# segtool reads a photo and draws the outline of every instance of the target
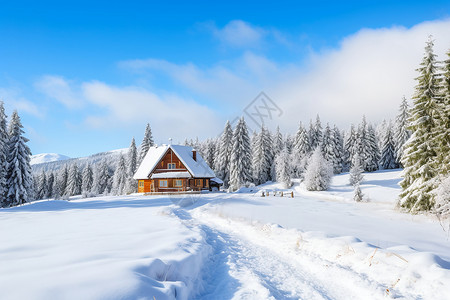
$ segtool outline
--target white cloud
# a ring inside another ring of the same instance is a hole
[[[279,102],[285,113],[283,121],[286,126],[292,126],[293,120],[311,118],[317,113],[325,120],[347,126],[351,122],[358,122],[362,114],[366,114],[369,120],[378,122],[385,118],[392,117],[396,114],[402,95],[410,97],[414,91],[415,79],[418,75],[415,70],[421,61],[424,50],[425,42],[431,33],[436,40],[435,51],[442,60],[445,50],[450,49],[450,20],[422,23],[409,29],[402,27],[375,29],[364,29],[343,40],[340,48],[315,55],[309,70],[302,75],[287,82],[281,83],[274,89],[273,95]]]
[[[193,137],[198,136],[202,138],[218,134],[222,125],[218,120],[214,111],[193,101],[191,101],[172,95],[167,95],[159,96],[145,89],[134,87],[119,87],[111,86],[101,82],[94,81],[82,84],[82,89],[85,99],[89,102],[104,109],[104,113],[97,115],[90,115],[86,120],[87,125],[98,128],[104,128],[109,127],[116,128],[133,124],[142,124],[146,122],[150,122],[154,131],[157,132],[159,137],[169,137],[182,140],[186,137]]]
[[[6,88],[0,88],[0,100],[4,101],[6,107],[10,110],[16,110],[20,113],[25,113],[37,117],[41,119],[45,117],[45,110],[41,108],[38,108],[38,106],[21,96],[21,92],[16,89]]]
[[[255,47],[259,46],[263,38],[267,33],[264,29],[252,25],[248,23],[241,20],[232,20],[221,29],[214,27],[212,28],[215,36],[223,43],[231,46],[238,47]]]
[[[244,51],[240,57],[232,61],[220,62],[210,67],[202,68],[191,63],[180,65],[161,60],[139,60],[125,62],[121,65],[133,69],[143,69],[162,72],[194,93],[226,105],[239,107],[234,113],[238,113],[261,91],[265,91],[278,105],[285,112],[278,122],[286,129],[294,131],[299,121],[307,122],[319,112],[323,121],[346,127],[352,122],[358,122],[364,113],[372,122],[379,122],[384,118],[394,117],[403,95],[410,97],[414,90],[416,70],[421,61],[427,36],[432,34],[435,40],[435,51],[442,60],[446,50],[450,49],[450,19],[421,23],[411,28],[397,27],[374,29],[363,29],[356,33],[343,39],[338,48],[311,53],[307,67],[291,64],[281,64],[262,55],[257,55],[249,51]],[[253,28],[249,23],[241,22],[229,27],[230,29],[242,26]],[[260,40],[263,33],[255,34],[254,39]]]
[[[44,75],[40,80],[35,83],[35,87],[40,91],[49,97],[61,103],[70,109],[79,108],[83,106],[83,102],[81,98],[74,90],[69,81],[60,76],[48,75]]]

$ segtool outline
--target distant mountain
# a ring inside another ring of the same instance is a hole
[[[32,165],[46,163],[50,162],[59,161],[70,159],[70,157],[64,155],[53,153],[41,153],[43,154],[32,155],[30,164]]]
[[[57,159],[45,161],[40,162],[32,163],[32,168],[34,173],[39,173],[43,171],[56,171],[63,167],[67,165],[69,166],[75,163],[81,168],[84,168],[85,165],[89,163],[92,164],[105,160],[110,165],[115,166],[117,160],[120,155],[126,155],[128,151],[128,147],[123,149],[120,149],[103,152],[91,155],[86,157],[76,158],[70,158],[66,156],[61,156],[65,159]],[[50,154],[53,155],[59,155],[57,154]]]

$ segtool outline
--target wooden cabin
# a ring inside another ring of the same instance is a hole
[[[214,173],[208,165],[198,153],[192,147],[179,145],[164,145],[151,147],[140,165],[133,178],[138,181],[138,193],[165,192],[185,192],[194,191],[211,190],[211,183],[214,187],[217,181]]]

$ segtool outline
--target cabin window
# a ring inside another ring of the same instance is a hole
[[[167,187],[168,185],[168,181],[166,180],[160,180],[159,183],[159,187]]]
[[[168,169],[176,169],[176,164],[174,163],[168,163]]]
[[[182,180],[178,179],[176,179],[175,182],[175,187],[181,187],[182,185]]]
[[[195,185],[198,186],[202,186],[203,185],[202,180],[203,179],[196,179],[195,181]]]
[[[144,187],[144,182],[145,181],[141,180],[139,182],[139,187]]]

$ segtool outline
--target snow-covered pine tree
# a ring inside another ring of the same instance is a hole
[[[204,152],[205,154],[204,158],[208,165],[212,168],[213,168],[215,164],[216,150],[216,143],[215,139],[207,139],[205,146]]]
[[[385,120],[387,119],[383,119],[383,121],[375,127],[376,137],[376,139],[378,143],[378,148],[381,149],[382,149],[382,141],[386,133],[387,128],[389,123]]]
[[[434,135],[437,118],[440,114],[439,99],[439,92],[437,68],[436,56],[433,51],[433,42],[430,37],[426,44],[425,54],[420,66],[417,70],[421,75],[416,78],[417,82],[416,89],[413,99],[413,106],[411,110],[410,125],[408,129],[412,131],[412,135],[405,145],[401,162],[404,166],[403,179],[400,183],[402,190],[400,197],[400,205],[411,212],[426,211],[432,209],[434,202],[434,195],[432,191],[434,188],[437,172],[433,165],[436,159],[437,153],[436,139]]]
[[[144,137],[140,146],[139,153],[138,164],[140,164],[144,158],[148,151],[150,147],[151,147],[154,145],[154,141],[152,135],[151,127],[150,127],[149,123],[147,123],[145,131]]]
[[[229,185],[231,190],[235,191],[252,181],[251,169],[252,165],[251,153],[250,138],[249,138],[247,126],[243,117],[241,117],[237,124],[235,129],[233,133],[233,137],[231,154],[230,165],[230,178]]]
[[[108,166],[105,160],[101,161],[103,162],[98,163],[95,165],[95,169],[93,183],[93,187],[92,189],[95,194],[99,195],[108,193],[108,184],[110,179]]]
[[[0,207],[6,206],[7,183],[6,179],[7,173],[7,151],[8,141],[7,122],[7,118],[5,112],[4,105],[2,101],[0,101]]]
[[[375,131],[371,124],[369,124],[367,128],[367,136],[366,134],[367,139],[368,153],[366,164],[366,171],[371,172],[375,171],[379,169],[379,165],[378,164],[380,160],[380,151],[379,149]]]
[[[227,121],[223,132],[220,138],[219,143],[219,154],[216,160],[216,164],[215,168],[216,172],[216,176],[221,179],[224,183],[224,188],[228,188],[230,177],[230,162],[231,152],[233,140],[233,132],[229,121]]]
[[[272,142],[270,133],[263,125],[261,128],[261,133],[257,134],[254,140],[253,149],[252,163],[253,169],[253,182],[258,185],[265,183],[271,179],[271,167],[273,163]]]
[[[82,194],[87,196],[91,191],[92,190],[93,180],[93,171],[91,165],[88,163],[84,168],[82,174]]]
[[[127,173],[124,156],[123,158],[122,154],[119,159],[119,161],[114,173],[112,189],[112,194],[115,195],[123,195],[125,190],[124,190],[127,179]]]
[[[278,154],[283,150],[285,146],[283,140],[283,136],[280,131],[279,127],[278,125],[276,131],[272,136],[272,140],[273,146],[272,144],[273,154],[273,162],[271,168],[271,179],[272,181],[276,181],[276,168],[275,159]]]
[[[393,137],[392,127],[392,123],[387,123],[386,126],[385,130],[385,134],[382,138],[382,142],[381,143],[382,147],[380,163],[380,167],[383,169],[393,169],[399,167],[396,163],[395,145]]]
[[[31,198],[33,179],[31,171],[30,161],[31,151],[27,145],[28,139],[23,136],[24,131],[22,129],[23,127],[17,111],[14,111],[11,117],[8,134],[9,138],[8,143],[7,166],[7,185],[8,189],[7,196],[7,205],[12,206],[19,205],[29,201]]]
[[[59,181],[59,188],[60,196],[62,197],[66,195],[67,193],[67,186],[69,174],[69,170],[67,165],[64,165],[64,167],[60,172],[59,177],[58,175]]]
[[[444,60],[442,70],[444,71],[441,75],[440,81],[439,110],[439,114],[437,117],[436,125],[433,129],[432,135],[434,136],[437,149],[436,150],[436,158],[434,164],[434,166],[437,171],[438,175],[441,179],[449,174],[450,174],[450,49],[447,53],[448,58]]]
[[[52,198],[54,194],[53,189],[55,178],[55,176],[53,172],[50,172],[47,179],[47,193],[44,198],[48,199]]]
[[[137,192],[137,183],[134,179],[133,177],[137,169],[137,151],[134,137],[133,136],[128,152],[127,162],[128,168],[127,178],[126,189],[125,193],[132,193]]]
[[[291,153],[292,155],[294,141],[292,136],[290,134],[286,134],[285,136],[284,143],[284,147],[286,147],[290,155]]]
[[[304,183],[307,190],[312,191],[318,191],[327,190],[331,182],[332,177],[333,173],[333,169],[331,165],[322,155],[320,147],[316,147],[311,157],[305,173],[304,179]]]
[[[311,151],[312,151],[317,147],[319,146],[322,141],[323,138],[322,129],[321,123],[319,115],[316,116],[316,121],[313,126],[312,121],[310,123],[309,138]]]
[[[437,215],[441,218],[445,218],[446,219],[450,218],[450,176],[448,176],[442,180],[439,184],[437,189],[434,191],[435,195],[435,207]]]
[[[359,184],[357,184],[354,189],[354,195],[353,197],[354,201],[359,202],[363,201],[363,194],[360,188]]]
[[[273,136],[273,152],[274,156],[275,156],[283,150],[284,146],[283,139],[283,135],[281,134],[279,126],[278,125],[275,133]]]
[[[355,154],[352,160],[352,164],[349,173],[349,183],[353,186],[359,186],[362,181],[364,177],[362,174],[363,172],[363,168],[361,164],[361,159],[359,155],[359,153],[355,153]]]
[[[339,174],[342,172],[343,168],[343,154],[344,156],[343,139],[341,133],[337,126],[335,125],[333,129],[333,136],[332,136],[334,144],[334,150],[333,148],[334,153],[333,170],[335,174]]]
[[[333,162],[334,150],[334,142],[332,139],[332,133],[329,124],[327,123],[323,133],[322,142],[321,140],[320,146],[322,153],[323,157],[329,162],[331,163]]]
[[[61,175],[55,172],[55,176],[53,188],[53,193],[52,197],[56,200],[58,200],[60,199],[62,195],[61,188],[61,182],[59,177],[61,176]]]
[[[290,160],[291,156],[288,151],[286,147],[281,151],[281,152],[276,155],[275,160],[276,181],[282,183],[284,187],[284,188],[288,188],[292,185],[291,176],[292,173]]]
[[[358,135],[353,124],[352,123],[350,129],[347,134],[344,145],[344,162],[345,166],[344,169],[349,170],[352,164],[352,159],[354,155],[356,152]]]
[[[291,166],[292,176],[298,178],[302,177],[306,167],[304,163],[309,151],[309,145],[308,134],[303,126],[301,122],[300,123],[298,129],[294,137],[294,142],[290,162]]]
[[[80,173],[78,167],[76,163],[74,163],[70,168],[67,185],[65,195],[70,196],[79,195],[81,194],[82,182],[81,174]]]
[[[45,198],[47,194],[47,177],[44,171],[45,170],[43,170],[38,178],[34,180],[37,184],[37,188],[35,198],[38,199],[45,199]]]
[[[360,158],[361,165],[363,169],[363,170],[367,170],[367,166],[369,161],[370,153],[371,150],[367,140],[368,140],[367,136],[368,132],[368,126],[364,115],[362,121],[358,126],[356,137],[355,147],[354,151],[358,153]]]
[[[408,103],[405,97],[403,96],[399,111],[399,113],[396,117],[395,123],[394,140],[395,144],[396,164],[400,166],[401,165],[401,161],[403,154],[403,147],[404,145],[411,135],[411,132],[407,128],[410,126],[408,121],[410,117]]]

